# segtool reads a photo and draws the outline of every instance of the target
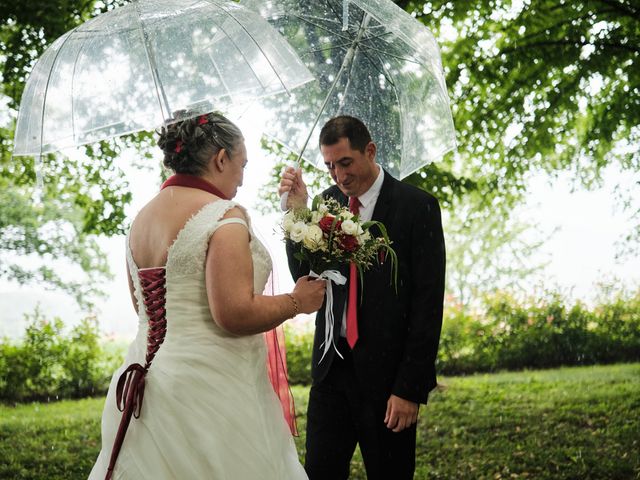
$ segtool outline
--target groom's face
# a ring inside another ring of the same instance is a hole
[[[324,159],[324,162],[333,180],[341,191],[348,196],[359,196],[365,193],[371,186],[377,177],[379,170],[375,160],[376,146],[372,141],[365,147],[364,152],[352,149],[348,138],[342,137],[338,142],[332,145],[321,145],[320,149]]]

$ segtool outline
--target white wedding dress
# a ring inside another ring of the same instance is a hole
[[[237,203],[221,200],[206,205],[187,222],[169,249],[166,267],[166,335],[147,373],[140,418],[132,418],[114,469],[113,479],[246,480],[283,480],[308,478],[298,459],[292,436],[284,419],[280,404],[267,375],[265,342],[262,335],[237,337],[222,330],[212,318],[205,286],[205,258],[210,238],[217,228],[230,221],[245,223],[238,219],[221,220],[222,216]],[[114,375],[107,396],[102,418],[102,449],[90,475],[89,479],[104,479],[116,434],[122,414],[116,408],[116,383],[127,365],[137,362],[144,366],[147,344],[147,315],[144,308],[140,308],[138,335],[129,348],[124,364]],[[262,293],[271,269],[271,260],[264,247],[251,232],[251,248],[254,270],[254,292]],[[138,269],[133,260],[127,238],[127,259],[134,285],[138,305],[143,305]]]

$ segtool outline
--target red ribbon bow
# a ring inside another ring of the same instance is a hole
[[[144,393],[146,369],[138,363],[134,363],[129,366],[121,375],[118,381],[116,391],[116,396],[117,408],[123,413],[113,446],[110,460],[105,479],[111,480],[116,461],[132,416],[139,419]]]
[[[116,391],[116,396],[117,408],[122,412],[126,409],[130,409],[135,418],[139,418],[144,394],[145,380],[146,369],[138,363],[134,363],[129,366],[121,375],[118,381]]]

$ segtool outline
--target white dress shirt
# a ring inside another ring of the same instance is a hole
[[[370,188],[363,194],[358,197],[360,204],[359,217],[362,222],[370,221],[372,217],[377,200],[380,194],[384,178],[384,172],[382,168],[378,166],[379,173],[376,179]],[[346,337],[346,301],[345,306],[343,313],[340,334],[342,337]]]

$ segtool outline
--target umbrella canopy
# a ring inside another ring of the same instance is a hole
[[[47,49],[36,64],[27,82],[21,101],[15,135],[14,155],[37,155],[143,130],[151,130],[171,121],[172,111],[187,110],[195,116],[215,110],[228,110],[233,106],[291,90],[313,78],[291,47],[262,17],[232,1],[222,0],[135,0],[129,4],[98,16],[60,37]]]
[[[320,128],[329,118],[342,114],[355,116],[366,122],[378,147],[377,161],[396,178],[403,178],[455,148],[455,134],[438,46],[431,32],[419,22],[389,0],[316,0],[309,2],[294,0],[240,0],[244,4],[267,18],[290,42],[317,80],[304,86],[287,99],[273,99],[268,108],[278,113],[278,120],[267,126],[267,133],[315,165],[323,165],[317,144]]]

